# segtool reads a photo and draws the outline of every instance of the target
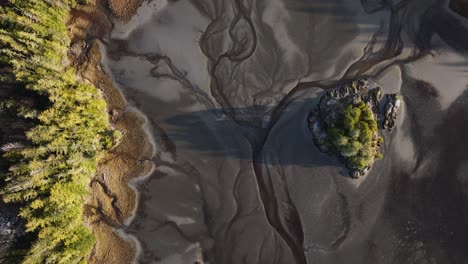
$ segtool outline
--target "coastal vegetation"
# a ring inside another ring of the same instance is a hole
[[[83,208],[88,191],[88,186],[96,171],[99,159],[118,142],[120,134],[111,127],[106,110],[106,104],[97,88],[79,79],[67,56],[70,40],[65,20],[73,7],[79,3],[73,0],[50,1],[46,0],[11,0],[0,7],[0,54],[1,82],[22,87],[39,96],[47,99],[45,104],[36,109],[17,106],[17,112],[23,118],[30,118],[35,126],[26,133],[28,141],[8,149],[6,156],[13,164],[7,174],[2,176],[2,195],[4,200],[21,204],[20,216],[26,220],[26,230],[35,235],[35,241],[22,262],[27,263],[84,263],[96,240],[84,223]],[[13,109],[14,102],[2,102],[2,109]]]

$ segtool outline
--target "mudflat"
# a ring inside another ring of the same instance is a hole
[[[401,1],[287,0],[240,1],[234,0],[188,1],[162,1],[152,0],[141,4],[132,17],[113,18],[113,26],[109,39],[102,43],[102,65],[113,82],[122,92],[129,107],[138,109],[145,117],[148,135],[154,143],[154,169],[151,174],[131,182],[138,193],[134,216],[122,229],[122,233],[134,237],[137,245],[137,262],[174,264],[197,263],[235,264],[308,263],[464,263],[468,261],[468,205],[466,136],[468,132],[467,75],[468,19],[451,9],[450,1],[426,0]],[[383,159],[376,161],[369,173],[356,180],[349,177],[344,166],[337,159],[317,150],[306,120],[324,92],[365,76],[378,83],[384,94],[399,93],[404,100],[392,134],[384,132]],[[128,10],[115,2],[113,9]]]

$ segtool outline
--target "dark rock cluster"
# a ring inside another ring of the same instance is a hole
[[[400,107],[402,102],[402,98],[400,95],[396,94],[388,94],[386,98],[385,108],[384,108],[382,124],[382,129],[386,129],[390,131],[390,133],[395,126],[395,121],[397,117],[398,111]]]

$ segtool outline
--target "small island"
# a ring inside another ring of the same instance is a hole
[[[371,88],[371,83],[367,78],[347,83],[338,89],[327,91],[322,97],[316,109],[311,112],[308,119],[314,142],[322,152],[339,156],[345,163],[352,178],[358,178],[366,174],[371,168],[376,159],[382,159],[383,156],[379,149],[384,141],[378,129],[387,129],[390,133],[395,125],[398,110],[401,105],[401,96],[397,94],[388,94],[384,96],[381,87],[375,87]]]

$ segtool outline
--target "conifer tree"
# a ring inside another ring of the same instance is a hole
[[[65,20],[72,6],[76,4],[74,0],[10,0],[11,5],[0,7],[0,61],[7,64],[13,69],[14,81],[47,97],[50,103],[47,109],[28,117],[36,118],[38,125],[27,132],[29,144],[24,148],[6,154],[10,157],[15,157],[16,161],[5,178],[6,185],[2,192],[5,201],[24,204],[19,215],[27,220],[27,231],[37,232],[37,239],[23,263],[82,263],[94,244],[94,237],[84,225],[83,218],[83,206],[90,180],[95,173],[98,161],[106,151],[116,144],[119,134],[112,129],[109,122],[105,102],[97,89],[91,85],[78,82],[75,70],[66,64],[69,41]]]

